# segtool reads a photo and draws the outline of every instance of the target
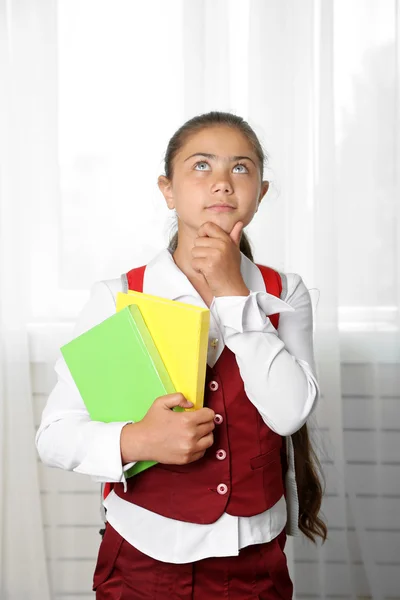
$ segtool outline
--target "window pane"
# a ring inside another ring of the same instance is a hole
[[[383,306],[396,304],[395,249],[396,239],[395,156],[396,141],[395,68],[395,0],[379,3],[374,0],[354,0],[350,3],[340,0],[335,3],[335,105],[336,109],[338,172],[336,196],[340,204],[339,213],[340,236],[339,241],[340,306]]]

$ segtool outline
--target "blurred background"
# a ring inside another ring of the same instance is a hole
[[[169,138],[186,119],[209,110],[227,110],[243,116],[256,131],[270,158],[266,174],[272,186],[248,231],[258,261],[283,271],[300,273],[310,290],[314,308],[315,350],[322,397],[311,426],[327,478],[323,509],[329,527],[329,541],[316,547],[300,538],[289,539],[287,550],[297,599],[395,600],[400,598],[400,219],[400,0],[112,0],[0,0],[0,596],[2,600],[82,600],[95,597],[90,590],[101,526],[98,485],[81,475],[49,469],[39,463],[33,440],[47,396],[55,382],[53,365],[95,280],[115,277],[145,262],[167,244],[172,222],[156,184]]]

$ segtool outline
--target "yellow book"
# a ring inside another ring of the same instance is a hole
[[[129,290],[128,293],[117,293],[117,312],[132,304],[136,304],[139,308],[165,366],[177,392],[182,393],[186,399],[194,404],[193,410],[203,407],[210,317],[209,309]]]

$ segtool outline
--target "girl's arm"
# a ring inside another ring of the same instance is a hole
[[[319,393],[315,367],[313,347],[313,320],[311,299],[308,291],[300,276],[296,274],[287,274],[288,282],[288,293],[284,303],[266,292],[254,292],[246,297],[232,297],[226,296],[215,298],[211,308],[217,315],[223,330],[224,342],[235,354],[247,396],[259,411],[265,423],[273,430],[282,436],[290,435],[302,427],[315,406]],[[266,315],[280,312],[278,332],[274,327]]]
[[[50,394],[36,436],[36,446],[41,459],[47,465],[90,475],[98,480],[111,481],[125,481],[124,473],[133,463],[122,466],[120,447],[121,430],[127,422],[102,423],[91,420],[62,355],[56,362],[57,383]],[[74,329],[73,337],[76,337],[115,313],[115,301],[112,293],[106,282],[98,282],[92,288],[90,298],[80,315]]]

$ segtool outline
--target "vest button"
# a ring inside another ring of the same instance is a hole
[[[209,388],[211,391],[215,391],[218,390],[219,386],[217,382],[215,381],[211,381],[209,384]]]
[[[226,485],[222,483],[217,486],[217,490],[218,494],[223,495],[225,495],[227,493],[228,489]]]
[[[226,457],[226,451],[222,449],[219,449],[216,453],[216,458],[219,460],[224,460]]]
[[[218,414],[215,414],[214,418],[214,422],[219,425],[220,424],[223,422],[223,418],[222,415]]]
[[[215,349],[217,347],[219,340],[218,338],[213,338],[210,343],[210,346]]]

